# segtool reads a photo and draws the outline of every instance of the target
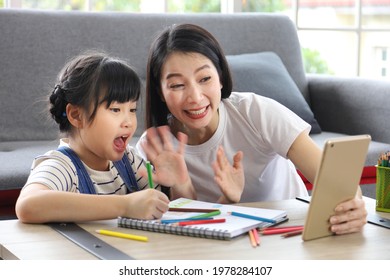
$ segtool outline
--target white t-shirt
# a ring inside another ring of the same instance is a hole
[[[53,150],[37,157],[33,162],[31,172],[25,185],[26,186],[33,183],[37,183],[42,184],[53,190],[73,192],[79,192],[78,183],[79,182],[75,167],[70,158],[59,151]],[[127,193],[127,189],[125,184],[112,162],[110,162],[110,167],[108,171],[101,171],[93,170],[83,163],[94,185],[97,194],[101,195],[114,194],[122,195]],[[137,155],[134,148],[130,146],[127,146],[126,151],[132,165],[139,189],[141,190],[148,187],[148,179],[137,175],[137,171],[143,164],[143,158]],[[66,139],[61,139],[60,146],[66,145]]]
[[[185,145],[185,160],[199,200],[214,202],[222,195],[220,189],[214,180],[214,174],[210,163],[215,161],[217,148],[222,145],[227,156],[231,163],[234,155],[239,149],[244,153],[243,164],[245,172],[245,187],[241,197],[241,202],[266,201],[288,199],[307,194],[306,188],[296,171],[294,164],[286,158],[289,149],[296,138],[302,132],[309,133],[311,126],[284,106],[274,100],[252,93],[241,93],[233,92],[228,99],[223,99],[219,108],[219,123],[215,134],[205,143],[193,146]],[[139,141],[135,147],[143,154]],[[176,146],[178,141],[174,139]]]

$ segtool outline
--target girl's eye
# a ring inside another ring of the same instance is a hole
[[[137,109],[135,107],[134,109],[130,109],[131,114],[132,113],[136,113],[137,111]]]
[[[118,108],[110,108],[111,111],[117,113],[115,112],[120,112],[120,109]]]

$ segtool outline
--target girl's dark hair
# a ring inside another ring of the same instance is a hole
[[[59,73],[57,83],[49,98],[50,104],[50,112],[52,117],[59,125],[60,132],[67,133],[71,133],[72,126],[68,120],[66,114],[66,107],[68,103],[78,106],[84,110],[89,114],[89,122],[92,122],[96,114],[99,105],[106,102],[107,109],[113,101],[122,103],[130,101],[138,101],[141,90],[141,83],[139,78],[135,71],[125,62],[117,58],[110,57],[101,52],[91,52],[91,51],[79,55],[70,60]]]
[[[220,45],[213,35],[206,30],[199,26],[191,24],[180,24],[171,26],[165,29],[154,41],[151,46],[148,59],[146,81],[146,123],[147,127],[158,126],[167,124],[167,119],[169,112],[166,103],[162,101],[161,76],[162,68],[168,56],[173,52],[192,53],[199,53],[210,59],[217,70],[222,85],[221,98],[228,98],[232,90],[232,79],[226,58]]]

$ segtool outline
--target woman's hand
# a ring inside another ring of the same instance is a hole
[[[223,194],[218,201],[220,203],[236,203],[240,201],[241,197],[244,187],[245,183],[245,179],[243,167],[242,163],[243,153],[240,151],[235,154],[233,158],[233,165],[230,164],[226,156],[222,147],[219,147],[217,153],[217,159],[212,165],[215,175],[214,179],[220,188]]]
[[[352,199],[345,202],[340,203],[335,209],[335,215],[330,218],[331,230],[333,232],[336,234],[345,234],[349,233],[358,232],[362,230],[364,226],[367,222],[367,212],[365,207],[365,203],[361,195],[360,188],[358,194]]]

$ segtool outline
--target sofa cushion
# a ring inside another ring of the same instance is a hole
[[[232,73],[233,83],[233,90],[243,92],[248,91],[274,99],[287,107],[311,125],[311,134],[320,133],[321,129],[308,104],[289,74],[278,55],[272,52],[255,53],[235,55],[226,55]]]
[[[0,190],[10,190],[22,188],[27,180],[34,158],[45,153],[50,150],[58,148],[59,140],[54,140],[52,141],[20,141],[0,142],[0,156],[2,163],[0,166]]]

